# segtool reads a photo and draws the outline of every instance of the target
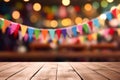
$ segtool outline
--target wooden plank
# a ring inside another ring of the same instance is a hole
[[[53,62],[48,62],[50,63],[46,63],[42,69],[30,80],[56,80],[56,75],[57,71],[56,73],[57,69],[57,63]]]
[[[78,62],[73,62],[75,63],[70,63],[71,65],[80,76],[81,74],[82,79],[85,80],[109,80],[103,76],[99,74],[94,71],[91,70],[85,66]]]
[[[8,64],[10,62],[0,62],[0,66],[2,66]]]
[[[25,69],[25,64],[27,63],[22,63],[20,64],[5,70],[1,72],[0,73],[0,80],[5,80],[12,76],[16,74],[24,69]]]
[[[106,68],[110,70],[112,70],[118,73],[120,73],[120,65],[108,64],[106,64],[106,62],[99,63],[98,62],[94,63],[92,63],[98,65],[104,68]]]
[[[8,80],[17,80],[15,79],[20,80],[29,80],[42,68],[43,64],[41,61],[41,63],[37,62],[33,62],[29,63],[29,66],[20,72],[15,75],[11,76]]]
[[[80,77],[73,69],[68,63],[60,62],[62,63],[58,63],[58,67],[57,76],[57,80],[82,80]]]
[[[16,65],[20,63],[17,62],[13,62],[11,63],[7,63],[7,64],[0,67],[0,72],[1,72],[7,69],[14,67]]]
[[[93,70],[98,73],[106,77],[111,80],[119,80],[120,78],[120,74],[108,69],[109,68],[105,68],[101,66],[97,65],[96,65],[93,63],[85,63],[83,64],[89,68],[89,69]]]

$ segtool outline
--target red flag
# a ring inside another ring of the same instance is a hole
[[[58,30],[57,28],[56,33],[58,37],[59,40],[61,35],[61,30],[59,28]]]

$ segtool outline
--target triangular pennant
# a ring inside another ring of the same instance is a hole
[[[111,29],[110,27],[109,32],[110,35],[114,35],[115,31],[112,27]]]
[[[19,35],[18,34],[20,28],[20,24],[18,24],[14,32],[14,36],[15,38]]]
[[[48,34],[48,30],[47,29],[43,29],[42,32],[43,39],[45,40]]]
[[[76,26],[74,27],[72,27],[72,31],[74,36],[76,37],[77,35],[77,30]]]
[[[36,39],[38,39],[40,34],[40,30],[39,29],[35,29],[35,31],[34,31]]]
[[[23,25],[21,25],[21,33],[22,37],[24,37],[26,33],[27,29],[27,26]]]
[[[96,17],[96,19],[93,19],[93,23],[95,27],[96,26],[98,29],[100,26],[99,21]]]
[[[61,30],[59,28],[58,30],[57,28],[56,33],[58,37],[59,40],[61,35]]]
[[[49,31],[52,41],[54,39],[55,35],[55,30],[53,29],[49,29]]]
[[[2,28],[2,33],[5,33],[8,26],[10,26],[10,21],[6,20],[4,20],[4,24]]]
[[[10,29],[10,34],[13,34],[16,29],[17,25],[17,23],[11,22],[10,28],[11,30]]]
[[[72,33],[73,35],[72,30],[71,28],[67,28],[67,33],[69,37],[72,37]]]
[[[91,21],[89,21],[88,24],[92,32],[93,28],[93,22]]]
[[[78,31],[81,35],[83,34],[83,30],[82,25],[78,25],[77,27]]]
[[[84,42],[84,38],[85,37],[81,36],[79,38],[81,44],[85,43]]]
[[[29,40],[31,41],[33,36],[34,30],[35,29],[29,28],[28,27],[28,32]]]
[[[4,24],[4,20],[2,19],[0,19],[0,28],[1,30]]]
[[[67,34],[66,29],[62,29],[62,33],[64,37],[65,39]]]
[[[112,20],[112,16],[111,12],[107,12],[106,14],[107,18],[109,21]]]
[[[97,40],[97,33],[94,33],[91,35],[93,40]]]
[[[92,39],[93,39],[91,34],[90,33],[87,37],[90,42]]]
[[[88,34],[89,33],[89,29],[87,24],[83,24],[83,30],[86,31],[84,32]]]
[[[117,17],[117,9],[113,9],[115,10],[112,10],[112,14],[116,19]]]

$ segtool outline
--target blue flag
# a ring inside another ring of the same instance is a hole
[[[67,34],[66,29],[62,29],[62,33],[64,37],[65,39]]]
[[[77,35],[77,30],[76,26],[72,28],[73,35],[76,37]]]
[[[55,30],[53,29],[49,29],[49,32],[52,39],[53,41],[55,34]]]
[[[33,32],[34,34],[34,29],[30,28],[28,28],[28,33],[30,42],[32,40]]]
[[[99,21],[96,17],[96,19],[93,19],[93,22],[94,26],[98,27],[99,29],[100,26]]]
[[[112,16],[111,12],[107,12],[109,13],[106,13],[107,18],[109,21],[112,20]]]

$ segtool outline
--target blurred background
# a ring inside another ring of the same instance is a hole
[[[23,40],[18,36],[19,37],[14,37],[13,35],[3,34],[0,30],[0,61],[120,61],[120,50],[119,52],[120,46],[120,32],[119,34],[116,30],[112,36],[111,35],[105,36],[101,34],[105,31],[103,29],[102,31],[94,35],[95,38],[96,36],[96,40],[92,40],[90,36],[75,37],[69,38],[64,39],[66,38],[61,37],[60,40],[50,40],[50,39],[46,41],[41,39],[42,38],[36,39],[38,40],[34,39],[31,42]],[[37,28],[48,29],[64,28],[70,26],[81,24],[97,17],[101,14],[106,12],[118,5],[120,4],[120,0],[0,0],[0,17],[11,21],[30,26]],[[102,26],[107,26],[111,25],[116,26],[116,24],[119,28],[120,21],[116,19],[114,19],[109,23]]]

